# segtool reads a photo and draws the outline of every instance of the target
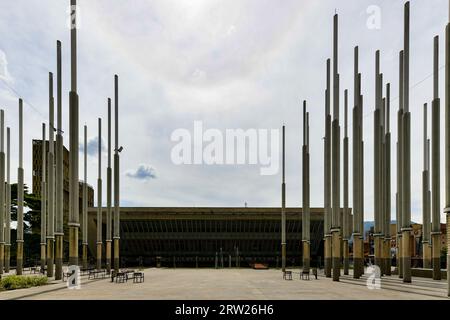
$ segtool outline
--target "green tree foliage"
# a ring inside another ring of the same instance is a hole
[[[33,194],[29,193],[29,189],[27,185],[24,185],[24,232],[27,233],[40,234],[41,210],[41,199]],[[17,184],[11,184],[11,221],[17,221]]]

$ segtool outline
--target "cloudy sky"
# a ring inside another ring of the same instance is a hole
[[[359,44],[365,106],[364,117],[366,149],[365,186],[366,220],[373,219],[373,127],[375,50],[381,50],[381,69],[392,88],[392,142],[397,141],[396,112],[398,105],[398,53],[403,44],[403,0],[379,0],[285,0],[281,2],[265,0],[142,0],[125,1],[113,0],[80,0],[79,60],[80,126],[87,124],[89,128],[89,184],[96,185],[97,117],[107,117],[107,98],[113,96],[113,77],[116,72],[120,77],[120,143],[124,148],[121,159],[121,201],[123,206],[244,206],[279,206],[281,174],[261,177],[260,166],[250,165],[228,166],[186,165],[176,166],[171,159],[171,151],[175,144],[170,138],[173,131],[182,128],[193,130],[194,121],[202,121],[205,129],[278,129],[285,123],[287,128],[287,205],[301,206],[301,100],[308,100],[311,128],[311,206],[323,206],[323,159],[325,63],[332,53],[332,17],[336,10],[340,16],[340,57],[341,89],[347,88],[353,98],[353,47]],[[48,118],[48,72],[56,70],[56,39],[63,42],[64,122],[66,145],[68,141],[69,31],[67,25],[69,0],[17,0],[0,2],[0,105],[6,110],[6,122],[12,131],[12,181],[16,180],[17,156],[17,101],[19,95],[25,99],[25,158],[26,182],[31,184],[31,140],[41,136],[41,123]],[[441,36],[440,65],[444,65],[443,41],[448,9],[446,0],[414,0],[411,4],[411,88],[412,134],[412,219],[421,222],[422,106],[432,98],[432,70],[433,36]],[[380,11],[380,29],[368,28],[374,4]],[[396,166],[392,167],[392,191],[396,190]],[[441,93],[443,89],[444,69],[440,69]],[[106,143],[107,136],[105,130],[102,139]],[[394,151],[392,161],[395,165],[396,155]],[[445,181],[441,174],[442,189]]]

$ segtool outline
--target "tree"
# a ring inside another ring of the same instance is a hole
[[[29,193],[29,189],[27,185],[24,185],[24,233],[40,234],[41,212],[41,199],[33,194]],[[11,184],[11,221],[17,221],[17,184]]]

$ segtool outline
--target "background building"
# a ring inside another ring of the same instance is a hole
[[[217,255],[218,264],[228,268],[230,264],[235,267],[237,262],[241,267],[248,267],[258,263],[272,267],[281,266],[281,208],[121,208],[121,221],[120,225],[121,239],[120,254],[124,266],[135,266],[139,260],[146,266],[181,267],[214,267]],[[287,267],[301,265],[302,249],[301,243],[302,237],[302,208],[287,208],[286,212],[287,218]],[[311,258],[312,266],[323,263],[320,257],[323,256],[323,209],[311,209]],[[88,226],[90,253],[95,257],[97,219],[96,208],[90,208]],[[104,209],[103,234],[105,236],[106,224],[106,209]]]
[[[43,173],[42,166],[42,140],[33,140],[32,149],[32,168],[33,172],[32,177],[32,193],[38,197],[41,197],[41,185]],[[64,146],[63,153],[63,197],[64,225],[66,229],[68,219],[69,209],[69,152]],[[94,207],[94,190],[92,186],[88,185],[88,207]],[[82,208],[82,198],[83,194],[82,189],[85,182],[80,181],[79,185],[80,191],[79,190],[80,200],[80,215]],[[49,142],[46,140],[46,149],[48,154],[49,146]],[[46,176],[48,173],[48,168],[46,165]],[[65,232],[65,236],[67,236],[67,232]]]

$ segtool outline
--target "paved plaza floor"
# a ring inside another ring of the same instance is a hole
[[[355,281],[351,276],[342,276],[340,282],[335,282],[319,274],[318,281],[313,277],[309,280],[301,280],[298,271],[294,270],[293,281],[282,280],[281,270],[224,269],[145,269],[145,283],[134,283],[130,280],[126,283],[112,283],[110,278],[90,280],[85,275],[81,279],[81,288],[77,290],[69,290],[64,282],[58,281],[53,281],[48,285],[42,287],[0,292],[0,300],[10,299],[15,300],[25,299],[40,300],[190,300],[330,300],[338,299],[345,300],[412,300],[447,299],[447,284],[445,280],[437,281],[421,278],[414,278],[412,284],[404,284],[397,276],[385,277],[381,278],[381,289],[368,289],[367,284],[367,276]]]

